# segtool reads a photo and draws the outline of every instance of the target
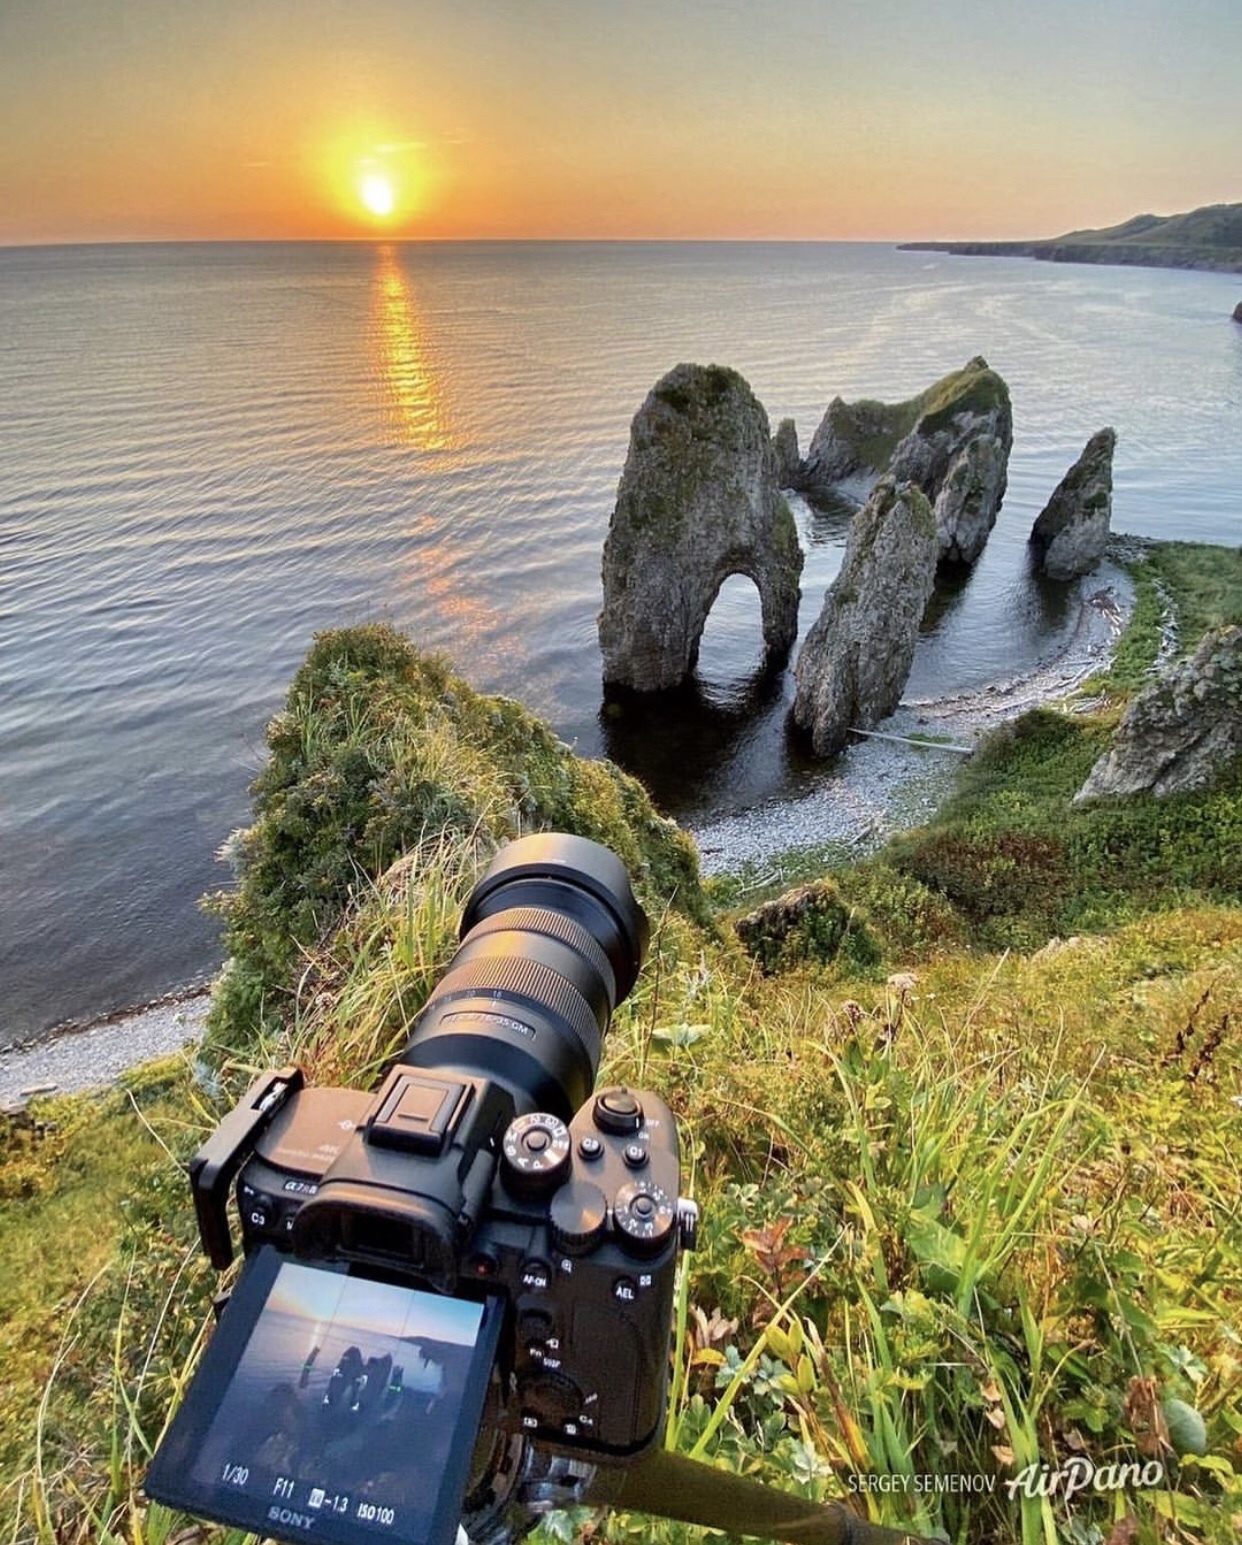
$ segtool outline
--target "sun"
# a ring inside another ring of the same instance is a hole
[[[377,218],[386,218],[393,213],[396,203],[395,189],[390,178],[382,172],[368,171],[361,177],[358,187],[358,193],[364,207]]]

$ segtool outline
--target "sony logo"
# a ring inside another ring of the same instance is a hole
[[[316,1521],[314,1515],[304,1514],[291,1509],[273,1505],[268,1507],[267,1516],[268,1521],[277,1522],[285,1526],[290,1526],[306,1531],[312,1529]]]

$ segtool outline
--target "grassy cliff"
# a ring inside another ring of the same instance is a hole
[[[1038,241],[909,243],[907,249],[944,251],[961,255],[1022,256],[1051,261],[1175,267],[1242,272],[1242,204],[1212,205],[1172,216],[1139,215],[1112,227],[1074,231],[1058,237]]]
[[[992,744],[938,820],[864,863],[814,878],[824,895],[760,969],[731,926],[754,902],[737,884],[700,887],[690,845],[616,768],[579,761],[517,705],[480,696],[385,629],[361,629],[318,640],[272,730],[252,828],[235,845],[241,883],[223,907],[234,957],[212,1016],[210,1077],[179,1061],[146,1071],[100,1100],[57,1101],[10,1125],[0,1164],[4,1394],[0,1407],[0,1493],[12,1541],[188,1543],[203,1531],[141,1502],[141,1469],[196,1352],[214,1277],[197,1258],[179,1161],[189,1154],[257,1064],[295,1058],[317,1079],[365,1083],[397,1046],[451,951],[460,900],[498,840],[541,824],[579,831],[615,846],[631,867],[654,924],[648,969],[612,1024],[602,1076],[660,1088],[678,1111],[705,1220],[679,1323],[669,1443],[815,1497],[843,1497],[868,1515],[971,1542],[1233,1540],[1242,1503],[1242,1262],[1239,1011],[1242,1000],[1242,780],[1183,801],[1124,800],[1104,813],[1072,810],[1068,799],[1131,688],[1111,680],[1095,717],[1032,716]],[[1037,1475],[1073,1459],[1159,1468],[1160,1483],[1039,1495]],[[683,1538],[692,1531],[616,1516],[590,1527],[610,1540]],[[1233,554],[1209,564],[1224,583],[1202,614],[1234,604]],[[563,1539],[586,1520],[555,1520]],[[973,1478],[937,1491],[934,1477]]]

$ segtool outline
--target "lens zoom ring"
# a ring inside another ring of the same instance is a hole
[[[574,986],[541,962],[518,958],[470,960],[458,970],[449,969],[427,1006],[429,1010],[440,1005],[450,996],[510,996],[524,1000],[539,1010],[559,1017],[578,1036],[594,1067],[598,1066],[601,1049],[601,1033],[590,1006]]]
[[[470,930],[469,941],[502,931],[526,931],[554,938],[570,947],[583,956],[609,989],[609,1000],[615,1005],[616,993],[614,972],[606,953],[589,930],[573,918],[549,908],[529,906],[507,909],[493,914]]]

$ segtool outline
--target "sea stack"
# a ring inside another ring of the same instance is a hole
[[[776,457],[779,488],[797,488],[800,479],[801,465],[795,419],[787,418],[781,421],[773,438],[773,446]]]
[[[1103,557],[1110,530],[1112,506],[1112,464],[1116,441],[1115,431],[1108,426],[1091,437],[1077,461],[1065,475],[1034,524],[1028,541],[1037,566],[1052,579],[1071,580],[1094,570]]]
[[[779,491],[776,456],[765,411],[739,373],[724,367],[680,364],[657,382],[633,420],[629,449],[603,555],[603,608],[597,621],[606,683],[646,691],[676,687],[693,671],[706,618],[724,580],[738,573],[752,578],[760,593],[765,654],[774,665],[786,657],[796,637],[802,555],[792,514]]]
[[[841,483],[890,475],[899,483],[915,482],[931,502],[937,523],[939,559],[952,563],[972,563],[978,558],[994,525],[1007,484],[1007,465],[1012,443],[1012,412],[1007,385],[978,355],[959,371],[952,372],[912,399],[894,405],[865,399],[849,405],[838,397],[832,401],[811,442],[802,470],[801,485],[810,497],[835,491]]]
[[[932,505],[917,486],[883,478],[852,522],[841,572],[826,594],[822,612],[808,634],[797,661],[794,721],[808,733],[816,753],[830,757],[843,750],[851,727],[870,728],[896,710],[908,678],[917,641],[919,625],[934,587],[938,540]]]

